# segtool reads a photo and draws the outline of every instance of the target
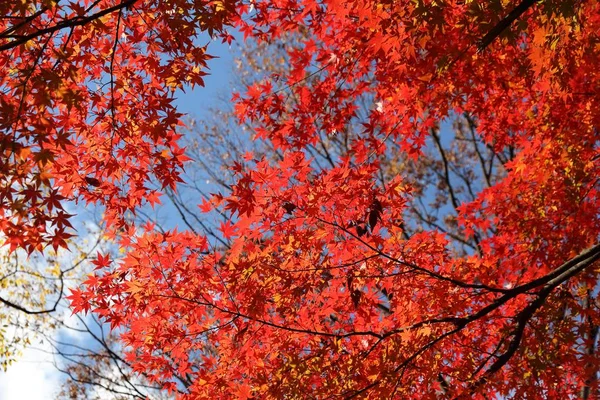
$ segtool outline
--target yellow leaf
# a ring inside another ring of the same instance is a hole
[[[218,12],[225,11],[226,9],[222,1],[216,1],[214,2],[215,6],[215,11]]]

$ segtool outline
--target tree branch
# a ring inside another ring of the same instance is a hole
[[[536,3],[540,0],[523,0],[520,4],[511,11],[506,17],[501,20],[479,41],[478,46],[478,51],[480,52],[484,50],[498,37],[507,29],[511,26],[512,23],[516,20]]]
[[[23,45],[28,42],[41,36],[59,31],[65,28],[85,25],[104,16],[116,11],[121,11],[122,9],[131,7],[137,0],[126,0],[121,3],[86,17],[76,17],[62,21],[50,27],[38,30],[30,34],[24,35],[13,41],[0,45],[0,51],[4,51]]]

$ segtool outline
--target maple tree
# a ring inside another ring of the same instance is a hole
[[[48,0],[4,2],[0,6],[0,87],[2,91],[0,98],[0,150],[2,154],[0,196],[0,229],[11,249],[42,250],[45,246],[66,247],[66,241],[72,234],[70,216],[63,208],[65,200],[82,200],[105,207],[105,220],[110,228],[121,226],[129,213],[146,201],[157,201],[156,192],[148,189],[147,182],[157,179],[163,187],[172,186],[178,181],[178,172],[185,158],[177,143],[176,127],[180,118],[172,103],[175,89],[202,84],[206,62],[211,57],[205,52],[212,35],[231,40],[222,27],[230,13],[231,3],[226,1],[197,1],[87,0],[75,2]],[[198,37],[201,32],[207,32],[207,38]]]
[[[56,256],[61,248],[77,249],[77,243],[70,240],[74,233],[71,216],[64,207],[69,200],[102,205],[108,234],[113,234],[129,217],[129,213],[141,204],[158,200],[156,191],[148,189],[148,182],[158,181],[163,188],[179,181],[178,171],[185,159],[176,143],[177,137],[175,130],[180,115],[172,105],[174,91],[185,86],[201,85],[207,58],[206,45],[213,35],[229,40],[222,26],[229,16],[231,4],[226,1],[197,2],[177,1],[103,0],[67,1],[38,0],[1,2],[0,11],[0,241],[11,253],[2,253],[0,309],[5,325],[0,334],[0,355],[4,369],[33,338],[57,326],[51,319],[60,307],[65,279],[72,279],[77,265],[63,266]]]
[[[381,187],[400,173],[405,184],[411,188],[411,194],[407,197],[401,222],[401,237],[407,240],[426,229],[444,232],[454,253],[465,256],[478,251],[482,237],[477,235],[465,235],[465,230],[457,222],[457,209],[461,204],[475,201],[482,189],[494,186],[505,178],[518,151],[513,145],[498,150],[481,140],[474,120],[467,115],[454,115],[449,119],[454,121],[452,127],[446,122],[430,131],[428,142],[416,160],[398,150],[396,143],[388,143],[388,149],[379,154],[377,170],[373,177]],[[187,165],[187,177],[192,193],[206,197],[206,191],[202,189],[205,179],[215,182],[225,191],[229,191],[236,180],[226,174],[228,168],[240,160],[246,151],[253,150],[257,156],[273,160],[280,160],[282,155],[267,142],[251,142],[246,139],[256,128],[247,124],[236,128],[234,123],[226,124],[230,119],[227,114],[217,110],[213,123],[198,123],[188,148],[188,155],[198,164],[199,172],[193,166]],[[343,132],[336,135],[321,134],[305,148],[310,155],[313,173],[321,172],[331,166],[332,159],[349,153],[352,143],[362,131],[361,124],[348,124]],[[275,75],[281,75],[283,71],[272,64],[273,60],[285,61],[280,56],[282,43],[277,42],[267,47],[249,48],[243,65],[258,66],[264,65]],[[190,229],[204,232],[208,236],[214,236],[214,232],[206,227],[207,218],[201,218],[189,207],[190,199],[172,194]],[[388,317],[394,310],[390,308],[393,301],[394,291],[376,284],[377,301],[372,307]],[[450,379],[448,374],[432,374],[438,395],[453,395],[448,391]],[[365,259],[356,257],[355,276],[365,279],[367,264]],[[590,324],[590,331],[582,335],[590,340],[589,347],[581,346],[587,352],[596,348],[595,328]],[[369,101],[359,104],[358,114],[367,110],[381,108],[381,103]],[[283,213],[290,215],[297,212],[287,203],[279,204]],[[297,103],[299,96],[293,93],[286,93],[287,105]],[[527,379],[541,366],[535,362],[524,374]],[[360,237],[360,230],[362,226],[350,226],[351,233]],[[588,399],[592,388],[585,386],[581,396]],[[342,301],[349,303],[354,300],[351,295],[341,296]],[[364,215],[361,224],[368,230],[368,215]],[[250,79],[243,82],[250,84],[257,79],[255,74],[250,74]],[[224,224],[230,218],[223,213],[220,218]],[[326,275],[327,267],[314,268]],[[236,71],[236,76],[248,76],[244,71]],[[511,288],[511,282],[505,281],[503,289]],[[407,387],[406,391],[414,397],[413,387]],[[562,313],[567,313],[566,304],[561,304]],[[361,294],[354,297],[359,303],[362,298]],[[276,51],[269,51],[269,47],[278,47]],[[223,251],[223,243],[216,242]],[[412,290],[409,280],[407,291]],[[558,320],[566,315],[557,315]],[[289,274],[301,272],[292,270]],[[554,355],[543,355],[550,358]]]
[[[265,43],[296,31],[300,40],[288,49],[286,74],[263,77],[235,98],[237,116],[254,129],[253,139],[263,141],[279,155],[273,158],[248,153],[231,165],[234,178],[227,191],[200,202],[201,210],[221,212],[220,245],[204,233],[127,225],[119,243],[128,251],[122,261],[99,257],[99,271],[69,297],[76,311],[92,310],[119,329],[133,369],[186,398],[292,398],[473,397],[592,398],[597,392],[599,310],[597,301],[599,244],[598,55],[599,2],[595,1],[371,1],[257,0],[237,3],[236,25],[245,34]],[[109,222],[123,217],[153,195],[142,186],[118,185],[125,177],[141,183],[154,174],[166,188],[178,180],[174,172],[186,158],[175,142],[177,117],[161,121],[160,112],[137,119],[139,98],[134,95],[114,118],[137,133],[102,152],[103,166],[92,161],[90,146],[75,164],[65,163],[62,150],[47,159],[44,146],[15,154],[11,160],[31,159],[24,173],[14,166],[7,192],[19,190],[31,180],[45,182],[43,167],[47,164],[59,194],[76,185],[60,174],[60,166],[88,165],[80,178],[96,189],[79,193],[85,200],[105,203]],[[12,238],[26,237],[35,249],[46,233],[12,232],[12,218],[20,218],[22,198],[4,196],[12,202],[4,230]],[[110,96],[104,98],[108,123],[86,136],[91,117],[78,118],[85,140],[111,142]],[[89,50],[111,49],[120,17],[114,17],[109,43]],[[157,139],[130,124],[152,123]],[[457,119],[454,134],[443,129],[448,117]],[[185,48],[186,34],[184,28],[172,50]],[[155,89],[169,98],[169,79]],[[211,12],[233,11],[213,1]],[[120,68],[136,56],[121,53]],[[191,68],[190,60],[178,58],[182,69]],[[461,155],[480,164],[456,163]],[[327,162],[318,166],[316,148]],[[431,201],[427,214],[418,206]],[[5,149],[19,142],[10,136]],[[145,145],[152,149],[142,161]],[[361,100],[373,107],[360,109]],[[437,213],[450,216],[440,222]],[[134,18],[135,10],[122,13]]]

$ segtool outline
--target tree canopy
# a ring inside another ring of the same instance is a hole
[[[75,311],[92,311],[119,330],[130,368],[184,398],[572,398],[593,398],[598,394],[598,259],[600,255],[598,88],[600,5],[597,1],[424,1],[257,0],[225,3],[221,1],[132,1],[62,3],[54,1],[4,5],[0,50],[3,69],[0,123],[3,127],[2,231],[13,248],[40,249],[47,244],[60,248],[70,233],[62,200],[77,199],[106,207],[106,221],[125,253],[121,260],[98,254],[95,274],[69,296]],[[138,224],[131,218],[144,202],[157,203],[159,194],[148,185],[156,181],[173,199],[186,156],[178,143],[180,116],[172,104],[175,89],[187,83],[199,84],[209,57],[196,36],[202,29],[230,41],[229,26],[267,47],[287,37],[280,63],[253,79],[233,100],[235,117],[247,128],[252,145],[230,163],[232,178],[221,182],[222,192],[198,199],[198,224],[217,220],[217,229],[160,230],[153,223]]]
[[[2,92],[0,99],[0,149],[2,153],[0,197],[0,228],[13,250],[20,247],[29,251],[40,250],[48,243],[55,248],[66,246],[70,225],[69,216],[62,207],[62,200],[82,199],[89,203],[98,203],[106,208],[105,219],[112,225],[121,226],[129,213],[145,201],[156,202],[157,192],[148,189],[147,182],[155,178],[164,187],[175,185],[185,158],[177,143],[176,127],[181,116],[172,105],[174,89],[202,84],[207,59],[206,44],[211,37],[198,38],[199,33],[220,34],[228,12],[226,2],[213,2],[114,0],[68,2],[51,0],[17,2],[4,2],[0,7],[0,85]]]

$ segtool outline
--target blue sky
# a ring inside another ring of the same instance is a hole
[[[218,96],[226,96],[228,99],[231,95],[231,88],[229,84],[231,80],[233,68],[233,52],[236,47],[235,44],[229,45],[218,40],[211,42],[208,48],[208,53],[216,58],[210,60],[208,64],[209,68],[209,75],[205,77],[205,87],[196,88],[193,90],[187,89],[185,93],[178,93],[176,103],[179,111],[194,116],[200,117],[205,116],[211,106],[214,106],[215,100]]]

